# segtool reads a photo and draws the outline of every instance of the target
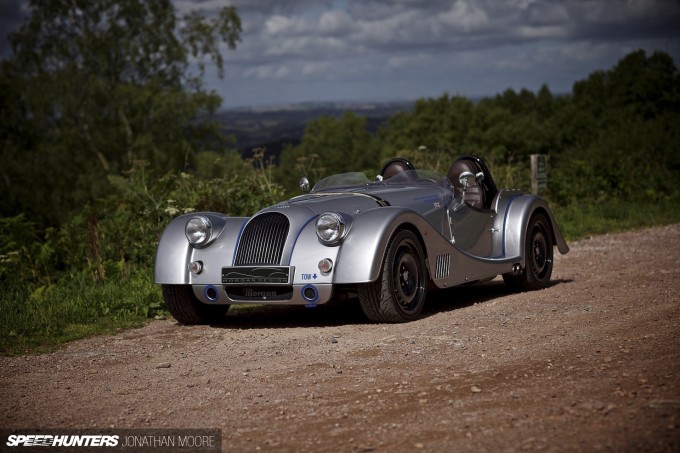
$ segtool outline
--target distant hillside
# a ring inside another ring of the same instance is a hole
[[[286,144],[298,145],[308,122],[321,116],[339,117],[348,111],[367,118],[368,128],[371,133],[377,131],[378,127],[398,111],[410,111],[414,103],[410,101],[379,103],[305,103],[253,108],[244,108],[225,110],[215,115],[217,121],[223,124],[223,132],[236,138],[235,145],[244,157],[250,157],[253,149],[264,147],[267,151],[267,156],[273,156],[277,159]]]

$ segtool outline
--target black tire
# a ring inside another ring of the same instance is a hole
[[[190,285],[162,285],[162,292],[165,303],[170,313],[179,323],[188,325],[218,323],[223,322],[230,305],[211,305],[205,304],[196,298]]]
[[[526,291],[543,289],[549,286],[553,265],[553,239],[551,227],[549,221],[544,214],[538,213],[531,218],[527,230],[525,248],[525,265],[521,274],[517,275],[510,273],[502,275],[507,286],[516,291]]]
[[[402,230],[395,235],[389,243],[379,279],[375,282],[358,285],[358,293],[360,304],[364,313],[371,321],[392,323],[412,321],[419,317],[426,298],[428,278],[425,262],[425,256],[421,245],[415,234],[407,230]]]

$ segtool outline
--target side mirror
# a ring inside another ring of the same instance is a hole
[[[302,192],[305,193],[309,192],[310,188],[310,184],[308,179],[306,177],[302,177],[299,181],[299,186]]]
[[[460,184],[463,186],[463,190],[465,191],[472,180],[475,180],[475,176],[472,172],[465,171],[460,174],[459,179]]]

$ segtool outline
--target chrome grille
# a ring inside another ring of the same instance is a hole
[[[289,222],[286,216],[279,213],[270,212],[256,216],[247,224],[242,233],[239,243],[234,265],[279,265],[281,260],[282,254],[289,229]]]

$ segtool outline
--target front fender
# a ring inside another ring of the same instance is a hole
[[[507,209],[507,215],[505,220],[504,239],[504,248],[506,257],[519,257],[521,266],[525,265],[524,247],[528,224],[532,216],[536,213],[541,212],[545,214],[550,221],[553,237],[553,241],[560,253],[565,254],[570,250],[565,241],[552,212],[544,199],[535,195],[522,195],[512,199],[510,205]]]
[[[408,208],[398,207],[380,207],[363,213],[354,220],[349,233],[339,248],[334,279],[335,284],[365,283],[377,281],[389,241],[397,229],[402,226],[415,230],[425,243],[423,247],[427,254],[428,244],[432,240],[446,244],[446,242],[438,231],[422,217],[414,211]]]
[[[174,218],[166,227],[161,236],[157,249],[155,267],[155,282],[159,284],[188,284],[208,282],[212,283],[221,281],[221,266],[230,263],[234,253],[239,231],[248,218],[233,217],[229,218],[222,214],[209,212],[210,213],[191,213]],[[185,235],[185,227],[188,220],[197,215],[202,215],[208,217],[213,225],[213,242],[205,248],[196,248],[190,245]],[[199,276],[192,276],[188,269],[188,264],[197,259],[203,262],[204,270]]]

